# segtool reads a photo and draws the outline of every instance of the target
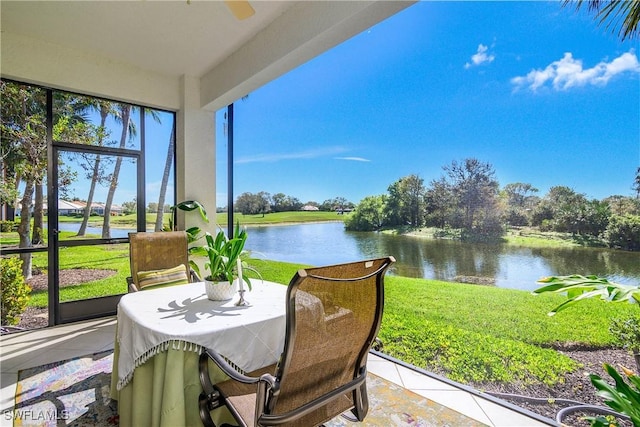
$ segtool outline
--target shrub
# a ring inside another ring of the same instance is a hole
[[[4,258],[0,259],[0,281],[1,303],[0,311],[1,311],[0,321],[2,325],[16,325],[19,321],[19,317],[24,311],[26,307],[31,289],[26,283],[22,274],[22,261],[15,256],[10,258]]]
[[[14,221],[8,220],[3,220],[1,221],[0,222],[0,232],[10,232],[14,231],[17,227],[18,224]]]
[[[615,215],[612,216],[605,232],[605,239],[610,247],[634,251],[640,250],[640,216],[632,215],[619,216]]]
[[[636,315],[627,318],[613,318],[609,329],[615,339],[617,344],[622,346],[625,349],[633,353],[640,353],[640,316]]]

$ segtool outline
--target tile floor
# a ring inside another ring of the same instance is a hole
[[[0,360],[1,376],[0,415],[12,408],[13,404],[18,371],[24,369],[101,351],[112,349],[115,333],[115,317],[100,319],[7,335],[0,337]],[[411,390],[416,393],[483,423],[495,427],[519,427],[557,425],[554,421],[531,413],[500,400],[483,394],[469,388],[377,353],[372,353],[369,358],[368,367],[370,372]],[[11,425],[10,417],[0,416],[0,426]]]

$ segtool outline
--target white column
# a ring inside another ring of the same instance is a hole
[[[178,215],[178,228],[183,229],[196,225],[215,233],[216,203],[215,115],[214,111],[202,109],[200,101],[200,83],[198,78],[183,75],[181,83],[182,92],[181,107],[177,114],[176,153],[176,184],[177,202],[188,200],[197,200],[205,206],[210,220],[208,225],[201,222],[199,215],[194,212],[186,214],[182,213]]]

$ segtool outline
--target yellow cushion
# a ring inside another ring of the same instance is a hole
[[[141,271],[137,273],[138,287],[140,290],[152,287],[159,287],[183,284],[188,284],[189,282],[186,265],[181,264],[173,268],[159,270],[145,271]]]

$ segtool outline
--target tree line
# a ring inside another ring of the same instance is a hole
[[[434,227],[440,230],[439,235],[453,235],[465,240],[489,240],[501,238],[509,227],[531,226],[541,230],[567,233],[589,239],[597,239],[611,247],[629,250],[640,250],[640,168],[637,169],[632,187],[636,197],[616,195],[601,200],[591,199],[566,186],[554,186],[542,197],[538,196],[539,190],[529,183],[511,183],[501,187],[495,177],[493,166],[474,158],[468,158],[460,162],[454,161],[442,167],[444,173],[439,179],[435,179],[425,186],[423,179],[414,174],[401,178],[390,185],[386,194],[367,196],[359,203],[350,217],[345,220],[346,229],[354,231],[372,231],[401,226],[418,227]]]
[[[283,193],[277,193],[273,195],[267,192],[262,191],[257,193],[244,192],[237,197],[234,203],[234,211],[247,215],[266,214],[272,212],[299,211],[306,206],[311,206],[317,208],[321,211],[342,211],[354,209],[355,205],[343,197],[337,197],[328,199],[321,203],[310,201],[303,203],[296,197],[287,195]]]

